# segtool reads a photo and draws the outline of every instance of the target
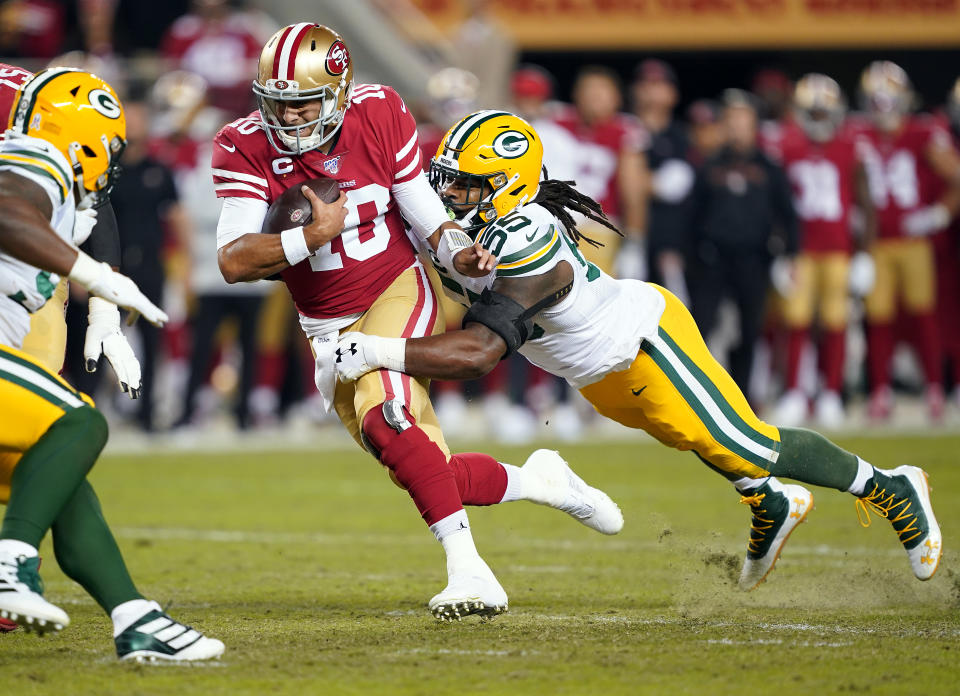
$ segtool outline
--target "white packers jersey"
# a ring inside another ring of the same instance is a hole
[[[577,247],[554,216],[539,204],[527,204],[482,230],[479,241],[498,258],[498,265],[494,272],[482,279],[468,279],[435,264],[446,293],[458,302],[468,305],[475,301],[484,287],[491,287],[497,278],[529,277],[546,273],[563,260],[570,264],[574,272],[573,286],[569,294],[557,304],[533,316],[534,328],[528,340],[519,350],[529,361],[547,371],[564,378],[577,389],[602,379],[606,374],[626,369],[636,359],[642,339],[656,336],[659,321],[665,307],[664,297],[647,283],[634,280],[616,280],[585,260]]]
[[[0,145],[0,171],[8,171],[24,177],[40,185],[50,198],[53,210],[50,223],[54,231],[68,243],[72,243],[75,209],[71,168],[65,157],[49,143],[41,139],[7,131]],[[0,251],[0,344],[19,348],[30,328],[30,314],[40,309],[52,295],[59,281],[59,277],[18,260]]]

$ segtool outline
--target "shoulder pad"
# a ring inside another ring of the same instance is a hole
[[[497,257],[498,261],[496,272],[497,277],[512,277],[545,272],[548,264],[562,247],[563,243],[561,227],[554,217],[539,205],[527,205],[488,226],[483,232],[479,241]]]

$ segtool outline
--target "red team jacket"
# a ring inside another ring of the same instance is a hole
[[[853,124],[859,156],[865,167],[872,197],[877,211],[878,237],[882,239],[906,236],[902,227],[903,219],[907,214],[932,203],[938,176],[928,163],[926,151],[935,138],[949,144],[949,135],[942,126],[928,115],[909,116],[902,130],[890,136],[882,133],[870,123]]]
[[[810,140],[802,131],[785,140],[779,145],[782,164],[792,184],[795,207],[801,223],[801,249],[806,252],[852,252],[850,220],[855,200],[855,174],[858,162],[855,142],[852,138],[839,134],[829,142],[821,144]]]
[[[390,87],[373,84],[356,85],[351,104],[345,115],[336,143],[328,155],[316,149],[299,156],[279,154],[269,142],[262,128],[258,111],[225,126],[216,136],[212,161],[218,197],[248,197],[272,203],[284,190],[311,178],[328,177],[336,180],[347,195],[347,214],[343,233],[303,262],[280,272],[300,313],[311,318],[332,318],[365,311],[386,288],[415,261],[415,253],[391,190],[392,185],[410,181],[421,173],[421,157],[415,121],[398,94]]]

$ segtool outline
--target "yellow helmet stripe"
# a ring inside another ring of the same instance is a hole
[[[42,162],[35,160],[32,161],[22,157],[6,154],[0,154],[0,165],[4,162],[9,162],[12,166],[24,169],[33,173],[53,180],[57,185],[60,193],[61,203],[65,201],[70,189],[69,186],[64,184],[60,178],[54,173],[56,170]]]

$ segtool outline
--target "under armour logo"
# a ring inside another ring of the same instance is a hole
[[[461,521],[460,521],[459,525],[459,529],[462,530],[464,530],[469,529],[467,524],[465,522]]]
[[[358,351],[356,343],[351,343],[349,349],[344,350],[338,347],[335,352],[337,357],[336,359],[336,363],[341,363],[344,356],[347,352],[351,355],[355,355]]]

